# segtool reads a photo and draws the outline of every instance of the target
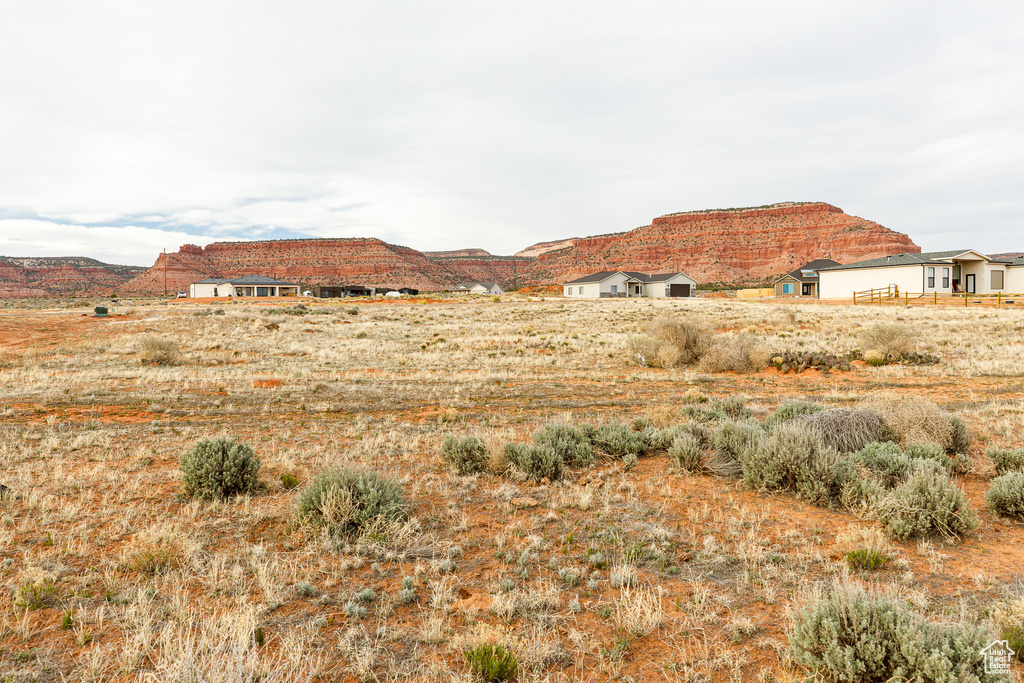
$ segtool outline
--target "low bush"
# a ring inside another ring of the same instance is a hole
[[[533,440],[536,445],[550,447],[560,456],[567,465],[575,467],[590,464],[593,459],[593,448],[588,438],[579,430],[563,422],[551,422],[542,427],[533,434]]]
[[[798,417],[805,415],[812,415],[820,412],[825,409],[823,406],[805,401],[789,401],[780,405],[768,421],[769,424],[777,424],[790,421]]]
[[[911,469],[912,464],[911,459],[904,454],[897,444],[890,442],[872,442],[850,456],[850,462],[861,466],[874,476],[875,480],[885,489],[891,489],[906,479]]]
[[[981,651],[995,638],[986,629],[965,623],[936,623],[915,612],[903,602],[884,595],[874,596],[855,584],[837,584],[828,594],[792,612],[789,639],[794,659],[830,680],[854,683],[896,680],[905,681],[976,681],[994,683],[1002,678],[985,672],[985,657]]]
[[[332,536],[343,538],[355,537],[367,530],[381,525],[406,520],[408,513],[401,486],[395,479],[386,479],[373,472],[350,469],[331,469],[316,476],[306,488],[299,493],[297,501],[298,517],[301,524],[326,528]]]
[[[642,454],[650,448],[650,432],[633,432],[629,425],[621,423],[609,423],[593,427],[585,426],[583,432],[593,447],[613,456],[638,455]]]
[[[986,500],[990,508],[996,513],[1003,516],[1024,520],[1024,471],[1012,471],[995,478],[986,494]]]
[[[844,485],[855,477],[848,462],[833,448],[823,446],[809,427],[796,421],[775,427],[756,449],[748,449],[741,454],[740,459],[744,484],[752,490],[791,490],[811,503],[827,505],[839,500]]]
[[[683,432],[676,436],[671,446],[668,450],[668,455],[678,470],[690,472],[699,472],[702,467],[702,444],[699,438],[688,432]]]
[[[753,413],[746,405],[746,400],[738,395],[725,398],[717,399],[711,403],[711,410],[720,412],[729,418],[735,420],[746,419],[752,417]]]
[[[144,363],[161,366],[173,366],[181,364],[184,360],[178,345],[174,340],[153,336],[145,336],[140,339],[139,346]]]
[[[871,549],[861,548],[849,552],[845,555],[845,559],[849,567],[856,570],[872,570],[882,567],[888,561],[888,557]]]
[[[868,444],[879,440],[883,422],[882,417],[874,411],[845,408],[834,408],[800,416],[794,419],[809,428],[825,447],[832,448],[842,453],[851,453],[859,450]]]
[[[229,438],[220,438],[212,440],[201,440],[179,458],[179,467],[183,476],[184,496],[208,499],[221,499],[252,492],[257,488],[260,465],[260,459],[249,446]]]
[[[712,436],[711,443],[714,455],[708,461],[706,465],[709,470],[718,475],[732,478],[740,475],[742,471],[741,462],[752,452],[756,452],[758,445],[765,435],[764,428],[755,420],[738,422],[734,421],[722,422]]]
[[[907,478],[879,500],[875,510],[888,535],[898,539],[941,534],[949,538],[960,538],[974,530],[978,524],[977,516],[969,506],[967,498],[963,491],[951,482],[944,468],[931,460],[914,460]]]
[[[899,323],[879,323],[861,332],[861,339],[864,349],[877,351],[890,360],[899,360],[916,349],[917,341],[917,333],[909,326]]]
[[[960,453],[964,454],[968,453],[974,440],[974,436],[967,428],[965,424],[959,417],[951,416],[949,421],[953,431],[947,444],[947,450],[952,453]]]
[[[698,368],[703,372],[712,373],[728,371],[733,371],[743,373],[756,372],[766,368],[773,354],[761,340],[748,334],[741,334],[735,337],[719,336],[712,346],[700,357]]]
[[[533,444],[528,445],[509,443],[505,447],[506,462],[520,471],[524,476],[537,481],[546,478],[553,480],[558,478],[561,474],[564,462],[560,455],[550,446]]]
[[[986,450],[986,454],[996,467],[997,473],[1001,475],[1014,471],[1020,471],[1024,470],[1024,449],[1008,450],[1002,449],[990,448]]]
[[[954,428],[947,415],[932,402],[915,396],[890,393],[880,393],[869,397],[859,404],[860,409],[873,410],[881,415],[893,439],[904,446],[911,443],[934,444],[948,450],[954,438]]]
[[[461,475],[469,475],[483,471],[487,468],[489,460],[488,450],[483,441],[476,437],[469,436],[465,437],[446,437],[441,446],[440,453],[443,460],[456,472]]]
[[[464,651],[464,656],[472,673],[488,683],[493,683],[512,680],[516,676],[518,665],[517,658],[512,652],[500,645],[484,643]]]
[[[638,335],[630,338],[627,343],[629,357],[632,363],[641,366],[667,368],[691,364],[700,359],[711,343],[711,335],[698,324],[692,321],[682,320],[669,315],[665,315],[658,318],[648,327],[646,335]]]

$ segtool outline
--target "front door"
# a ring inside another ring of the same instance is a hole
[[[966,292],[972,294],[976,293],[975,290],[975,274],[967,274],[965,277]]]
[[[802,286],[802,290],[801,292],[802,296],[812,296],[812,285],[808,283],[804,283]]]

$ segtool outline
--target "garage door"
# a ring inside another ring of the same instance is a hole
[[[683,284],[669,284],[669,297],[690,297],[690,289],[691,285],[688,283]]]

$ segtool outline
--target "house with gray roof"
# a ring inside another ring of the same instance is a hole
[[[644,297],[662,298],[671,297],[696,297],[697,282],[684,272],[655,274],[648,274],[630,271],[601,271],[562,284],[564,297],[575,298]]]
[[[208,278],[191,284],[189,290],[190,297],[261,297],[298,296],[299,284],[279,280],[269,277],[254,275],[245,276]]]
[[[935,252],[903,253],[842,265],[818,268],[819,298],[849,298],[856,292],[883,289],[894,285],[901,294],[915,295],[950,294],[967,294],[1024,293],[1024,258],[1017,256],[990,257],[976,250],[967,249]]]
[[[816,259],[775,281],[773,285],[775,292],[775,297],[783,298],[794,297],[818,297],[818,269],[841,265],[832,259]]]

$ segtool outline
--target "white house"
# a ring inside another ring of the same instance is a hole
[[[209,278],[191,284],[189,293],[190,297],[261,297],[298,296],[299,287],[297,283],[286,282],[267,277],[250,275],[227,278]]]
[[[901,294],[943,294],[966,293],[971,294],[1024,293],[1024,257],[990,257],[975,250],[956,250],[939,252],[903,253],[842,265],[819,268],[819,298],[850,298],[854,292],[882,289],[895,284]]]
[[[696,297],[696,281],[684,273],[645,274],[637,272],[615,271],[601,271],[563,284],[564,296],[574,298],[639,297],[663,298],[668,297]]]
[[[500,295],[505,293],[502,287],[497,282],[464,282],[459,284],[452,290],[457,293],[478,294]]]

